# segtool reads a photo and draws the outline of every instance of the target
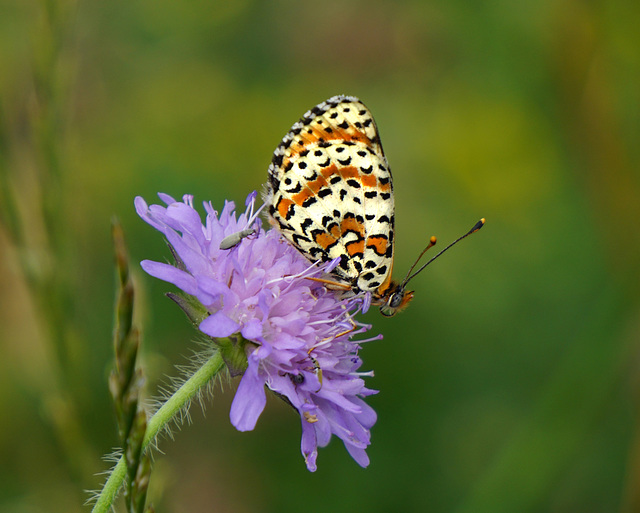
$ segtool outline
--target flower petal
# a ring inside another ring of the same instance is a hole
[[[257,319],[252,319],[242,327],[242,336],[246,339],[255,341],[262,336],[263,327],[261,321]]]
[[[301,449],[307,468],[310,472],[315,472],[317,468],[316,462],[318,453],[317,448],[318,447],[315,434],[314,426],[302,418],[302,426]]]
[[[355,447],[345,442],[345,447],[351,456],[361,467],[365,468],[369,465],[370,461],[368,456],[365,450],[361,448]]]
[[[250,431],[254,429],[258,419],[266,404],[266,395],[264,387],[264,380],[258,376],[257,369],[257,363],[252,366],[251,362],[242,378],[231,406],[230,415],[231,423],[240,431]]]
[[[171,265],[149,260],[145,260],[140,263],[143,270],[152,276],[175,285],[186,293],[193,295],[197,290],[197,283],[193,276]]]
[[[239,331],[242,326],[231,319],[223,312],[219,311],[209,316],[200,323],[199,328],[203,333],[215,338],[225,338]]]

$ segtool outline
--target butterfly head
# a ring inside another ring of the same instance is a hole
[[[384,302],[380,307],[381,314],[387,317],[392,317],[399,311],[405,308],[414,296],[414,291],[406,291],[404,282],[403,284],[392,283],[383,298]]]

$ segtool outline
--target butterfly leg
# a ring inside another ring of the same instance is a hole
[[[351,290],[352,286],[349,284],[339,282],[332,280],[320,278],[311,277],[307,277],[306,279],[327,285],[330,290]]]

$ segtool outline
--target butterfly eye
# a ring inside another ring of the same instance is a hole
[[[392,294],[390,298],[388,303],[391,308],[397,308],[402,304],[404,297],[405,293],[404,292],[404,288],[398,288],[398,290]]]
[[[395,315],[402,304],[405,295],[404,288],[398,287],[395,292],[392,293],[386,303],[381,306],[380,310],[382,314],[387,317],[391,317]]]

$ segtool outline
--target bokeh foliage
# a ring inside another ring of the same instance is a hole
[[[119,442],[106,382],[113,360],[111,338],[115,285],[109,221],[115,213],[122,221],[134,260],[168,258],[163,241],[133,213],[133,197],[189,193],[220,206],[226,197],[240,204],[251,190],[262,187],[273,148],[300,114],[331,95],[345,93],[361,97],[375,115],[395,178],[397,237],[395,272],[401,276],[432,233],[443,243],[463,233],[484,215],[488,225],[415,280],[416,298],[407,312],[387,321],[374,311],[366,317],[386,338],[363,349],[365,367],[376,370],[370,385],[382,392],[370,400],[378,412],[368,470],[359,469],[337,441],[320,453],[318,473],[308,474],[300,457],[298,419],[276,399],[271,400],[254,433],[237,433],[227,421],[232,387],[218,393],[205,416],[193,409],[194,423],[163,444],[151,478],[150,498],[160,511],[387,511],[480,512],[633,511],[640,508],[640,438],[637,425],[640,270],[640,144],[640,42],[638,1],[349,1],[303,2],[120,0],[4,0],[0,5],[0,408],[0,511],[83,511],[84,490],[97,488],[107,464],[99,458]],[[144,366],[150,397],[197,346],[190,325],[163,293],[168,287],[143,275],[134,263]]]

